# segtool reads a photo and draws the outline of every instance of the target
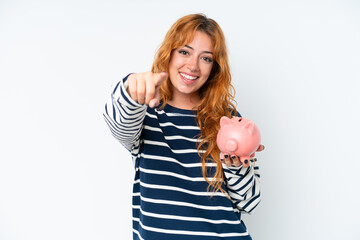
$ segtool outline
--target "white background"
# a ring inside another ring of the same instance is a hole
[[[153,57],[165,34],[175,20],[189,13],[204,13],[218,22],[224,31],[227,41],[238,108],[242,115],[255,121],[261,130],[266,151],[258,154],[262,176],[262,202],[252,215],[243,217],[254,240],[341,239],[360,239],[359,220],[359,198],[360,166],[359,162],[360,104],[360,2],[343,0],[255,1],[109,1],[87,1],[83,0],[39,1],[0,0],[0,148],[0,240],[115,239],[131,239],[131,200],[133,171],[130,156],[111,135],[102,117],[104,104],[110,93],[112,83],[119,80],[124,73],[148,71],[151,67]]]

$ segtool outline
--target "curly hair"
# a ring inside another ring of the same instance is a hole
[[[197,115],[196,120],[200,129],[200,133],[198,147],[198,152],[202,160],[202,174],[209,185],[208,190],[210,189],[215,192],[220,191],[224,192],[221,187],[224,180],[224,175],[221,161],[220,160],[220,151],[217,146],[216,141],[217,133],[220,127],[219,121],[222,116],[226,116],[230,117],[237,113],[234,104],[234,88],[231,83],[231,77],[224,35],[220,27],[214,20],[209,18],[202,14],[191,14],[178,19],[172,26],[166,35],[156,54],[152,67],[152,72],[156,72],[169,71],[169,64],[172,51],[189,43],[193,40],[196,31],[201,31],[207,34],[211,38],[213,45],[213,57],[214,63],[209,77],[205,83],[199,90],[200,102],[197,108]],[[172,85],[169,78],[161,85],[160,92],[160,99],[164,106],[171,100],[172,94]],[[211,180],[208,180],[208,175],[207,163],[212,161],[216,163],[216,171]]]

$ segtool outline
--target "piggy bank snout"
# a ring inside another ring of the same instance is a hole
[[[235,141],[231,139],[226,141],[226,145],[225,146],[227,151],[232,152],[236,150],[237,149],[237,145],[236,141]]]

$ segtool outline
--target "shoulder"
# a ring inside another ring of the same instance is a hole
[[[236,110],[238,109],[234,109],[230,107],[229,106],[229,111],[232,117],[242,117],[240,113],[238,113],[240,112]]]

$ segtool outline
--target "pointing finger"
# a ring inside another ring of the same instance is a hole
[[[157,75],[155,79],[155,87],[158,88],[159,88],[164,81],[165,81],[168,76],[167,72],[164,71],[160,73],[155,74]]]
[[[149,106],[152,108],[156,107],[159,104],[160,100],[160,94],[159,92],[161,84],[167,79],[168,75],[166,72],[160,72],[162,73],[157,73],[157,75],[154,82],[155,84],[155,96],[149,102]]]

